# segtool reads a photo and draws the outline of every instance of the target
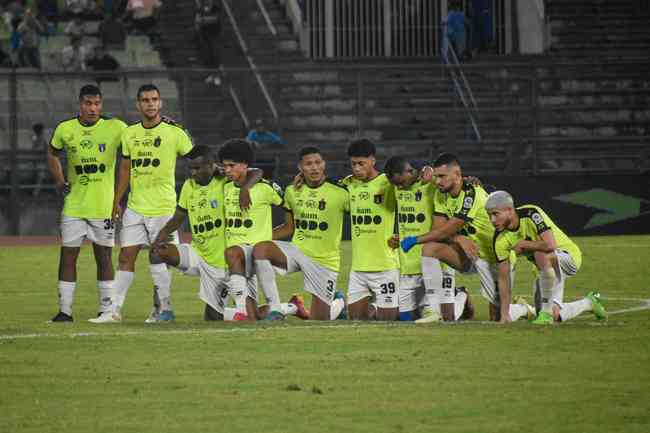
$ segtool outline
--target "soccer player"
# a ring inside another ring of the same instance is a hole
[[[342,180],[349,193],[352,239],[352,260],[348,291],[348,311],[351,320],[368,320],[371,316],[370,299],[374,297],[376,303],[375,316],[377,320],[394,321],[398,316],[399,261],[397,252],[389,244],[394,228],[396,204],[394,189],[385,174],[379,172],[376,168],[376,151],[374,143],[366,139],[358,139],[351,142],[348,148],[348,153],[353,174]]]
[[[272,239],[272,206],[279,206],[283,204],[282,190],[278,185],[263,179],[250,188],[251,205],[249,209],[243,211],[239,205],[239,192],[246,179],[248,168],[253,161],[254,155],[250,142],[243,139],[231,139],[224,143],[218,153],[219,159],[229,180],[224,187],[225,218],[226,224],[226,243],[225,258],[230,273],[228,285],[231,297],[235,300],[239,320],[255,321],[259,312],[257,308],[257,292],[253,254],[254,244]],[[277,287],[267,286],[265,296],[269,304],[267,319],[276,320],[284,318]]]
[[[498,271],[492,243],[494,231],[484,206],[487,194],[482,187],[463,180],[460,164],[456,156],[449,153],[442,153],[433,164],[435,181],[437,189],[434,196],[434,205],[436,220],[433,227],[428,233],[417,236],[408,236],[401,240],[401,247],[405,253],[418,244],[422,244],[422,274],[430,309],[423,312],[422,322],[455,321],[453,282],[443,278],[441,262],[446,264],[463,273],[479,273],[482,294],[490,303],[490,316],[491,320],[514,321],[524,316],[532,317],[534,313],[533,308],[521,299],[514,305],[509,301],[501,305],[497,287],[497,279]],[[508,262],[513,273],[514,269],[513,263]]]
[[[299,188],[291,184],[286,190],[284,198],[285,223],[273,229],[273,241],[264,241],[256,244],[253,251],[256,272],[260,283],[265,291],[277,292],[274,267],[289,273],[301,271],[304,276],[304,289],[313,295],[308,317],[303,310],[299,317],[317,320],[336,320],[345,307],[343,297],[337,297],[335,288],[340,266],[340,245],[345,211],[349,210],[348,193],[343,187],[327,179],[325,174],[326,164],[319,149],[315,147],[305,147],[300,150],[298,167],[304,184]],[[302,308],[300,299],[295,296],[289,302],[290,308]],[[291,242],[276,240],[291,238]]]
[[[129,288],[134,278],[135,264],[139,251],[144,247],[151,246],[156,239],[160,230],[172,217],[176,208],[175,171],[177,157],[185,155],[192,149],[192,141],[188,133],[179,125],[161,115],[162,101],[158,88],[150,83],[138,88],[136,105],[142,121],[128,126],[122,136],[122,155],[113,209],[113,218],[121,221],[121,245],[118,268],[115,279],[116,299],[113,320],[121,321],[121,310]],[[159,301],[159,307],[154,301],[154,307],[146,322],[151,323],[175,320],[171,302],[171,274],[166,264],[150,249],[149,254],[150,272],[157,292],[153,296]],[[126,210],[122,213],[121,200],[129,186],[130,191]],[[174,231],[171,235],[173,243],[178,243],[178,234]]]
[[[391,247],[399,248],[399,239],[429,231],[433,225],[435,183],[421,179],[419,170],[415,169],[409,161],[402,157],[395,156],[388,159],[384,168],[387,177],[396,189],[395,194],[397,202],[398,228],[399,236],[394,236],[391,241]],[[421,268],[421,257],[422,245],[417,245],[407,253],[399,249],[400,272],[399,295],[399,316],[401,321],[411,321],[419,319],[421,309],[429,312],[426,300]],[[473,305],[467,292],[462,288],[456,289],[454,282],[455,270],[443,264],[443,279],[450,281],[450,285],[455,289],[454,305],[455,311],[455,318],[462,318],[469,319],[473,317]]]
[[[114,244],[114,225],[110,215],[114,192],[114,179],[117,151],[119,147],[121,133],[127,126],[120,120],[102,116],[102,93],[96,85],[85,85],[79,91],[79,113],[77,117],[59,122],[51,138],[47,156],[49,169],[58,191],[65,195],[61,221],[61,243],[58,290],[59,298],[59,313],[52,318],[52,322],[73,322],[72,307],[76,285],[76,265],[82,242],[86,239],[91,240],[97,268],[98,314],[111,313],[112,307],[114,271],[112,263],[112,248]],[[67,162],[67,179],[64,173],[60,158],[65,151]]]
[[[160,231],[155,242],[155,254],[166,264],[178,268],[187,275],[200,277],[199,297],[205,304],[204,320],[235,320],[235,310],[226,308],[228,293],[226,282],[226,267],[224,255],[225,245],[224,195],[223,187],[227,180],[218,170],[213,152],[207,146],[197,145],[185,156],[189,161],[191,177],[184,182],[173,218],[168,221]],[[245,208],[250,204],[249,187],[261,178],[262,172],[258,169],[249,169],[245,183],[240,188],[239,206]],[[167,242],[171,235],[175,231],[188,219],[192,235],[192,243],[176,245]]]
[[[498,265],[498,286],[502,302],[510,296],[512,283],[509,268],[509,258],[512,252],[524,256],[534,264],[539,274],[535,282],[536,289],[541,291],[541,309],[533,323],[543,325],[570,320],[583,312],[592,311],[599,320],[607,319],[607,313],[600,301],[598,293],[590,292],[581,300],[563,304],[564,285],[567,277],[575,275],[581,267],[582,256],[579,248],[548,216],[541,208],[533,205],[525,205],[515,208],[511,195],[504,191],[495,191],[489,195],[484,205],[497,232],[494,238],[494,247]]]

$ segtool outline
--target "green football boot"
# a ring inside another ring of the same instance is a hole
[[[587,293],[586,298],[590,300],[592,304],[592,310],[594,314],[598,320],[607,320],[608,314],[600,300],[600,294],[594,291]]]
[[[550,314],[542,311],[538,314],[536,319],[531,322],[532,324],[541,325],[552,325],[554,322],[553,316]]]

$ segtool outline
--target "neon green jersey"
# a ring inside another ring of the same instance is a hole
[[[443,193],[438,190],[435,191],[434,198],[435,215],[445,216],[448,220],[454,217],[464,220],[464,223],[459,233],[466,236],[477,244],[479,251],[479,256],[491,263],[496,263],[496,258],[494,252],[492,243],[495,230],[491,223],[484,206],[488,195],[482,187],[473,185],[469,183],[464,183],[461,191],[457,197],[453,197],[450,193]]]
[[[76,118],[63,121],[57,125],[50,141],[51,147],[56,150],[66,152],[67,166],[67,179],[72,190],[65,198],[63,214],[72,217],[95,219],[110,219],[114,194],[115,172],[116,157],[121,135],[126,127],[125,123],[118,119],[101,117],[93,126],[85,126]]]
[[[512,254],[513,248],[520,240],[531,240],[536,241],[541,240],[541,234],[547,230],[551,230],[556,242],[556,248],[568,252],[572,258],[578,270],[580,268],[582,260],[581,250],[548,216],[541,208],[533,205],[525,205],[515,209],[519,218],[519,227],[514,230],[506,230],[496,233],[493,240],[497,260],[502,261]],[[527,255],[528,260],[534,261],[534,256],[532,252]]]
[[[272,205],[279,206],[283,204],[282,190],[277,184],[263,179],[250,188],[251,206],[247,211],[242,211],[239,205],[239,197],[240,187],[231,181],[227,182],[224,187],[224,196],[226,223],[226,247],[243,244],[254,245],[258,242],[272,240]]]
[[[418,180],[412,185],[404,189],[396,188],[395,194],[397,201],[398,223],[398,228],[400,239],[403,239],[408,236],[418,236],[431,230],[433,221],[435,184]],[[400,271],[402,275],[417,275],[422,273],[421,268],[421,259],[422,245],[418,244],[406,253],[399,247],[399,251]]]
[[[380,272],[399,268],[399,262],[398,253],[388,246],[388,240],[392,237],[394,229],[396,203],[394,189],[388,180],[384,173],[365,183],[350,176],[342,180],[342,184],[347,187],[349,193],[352,237],[352,270],[362,272]]]
[[[146,129],[141,122],[128,126],[122,136],[122,155],[130,159],[131,164],[130,179],[130,190],[128,202],[129,208],[145,216],[151,217],[168,215],[173,214],[176,206],[175,173],[177,156],[187,154],[192,148],[191,138],[183,128],[168,120],[162,120],[158,125]]]
[[[223,177],[214,177],[208,185],[203,186],[197,183],[191,178],[185,181],[181,190],[178,206],[184,209],[188,212],[189,225],[192,233],[192,246],[205,261],[212,266],[224,269],[226,265],[224,257],[225,243],[224,210],[224,185],[226,181]]]
[[[297,192],[292,185],[287,188],[285,194],[285,208],[293,214],[294,224],[294,230],[292,241],[304,254],[323,266],[334,271],[338,272],[340,268],[340,247],[344,216],[344,212],[348,209],[348,194],[345,188],[327,180],[318,187],[312,188],[305,184]]]

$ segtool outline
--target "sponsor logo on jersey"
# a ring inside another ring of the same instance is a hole
[[[92,146],[92,141],[88,140],[81,140],[80,142],[80,146],[84,149],[90,149]]]

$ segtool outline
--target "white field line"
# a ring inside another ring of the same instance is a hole
[[[296,325],[261,327],[247,327],[222,329],[216,328],[188,329],[164,329],[157,330],[147,329],[119,332],[81,332],[66,334],[44,333],[16,334],[0,335],[0,341],[5,340],[42,338],[72,338],[95,337],[114,337],[150,335],[197,335],[247,333],[270,331],[284,331],[318,329],[334,330],[355,328],[360,329],[417,326],[413,324],[369,322],[370,323],[357,322],[345,324],[338,322],[336,324],[326,325]],[[642,302],[642,305],[609,312],[609,316],[632,312],[650,310],[650,299],[626,298],[609,298],[609,300],[625,300]],[[482,325],[497,326],[496,322],[486,321],[469,321],[465,322],[442,323],[433,326],[455,326]],[[605,325],[607,322],[595,322],[594,325]],[[103,326],[120,326],[115,323]],[[561,326],[566,326],[574,322],[567,322]],[[155,327],[168,325],[151,325]]]

